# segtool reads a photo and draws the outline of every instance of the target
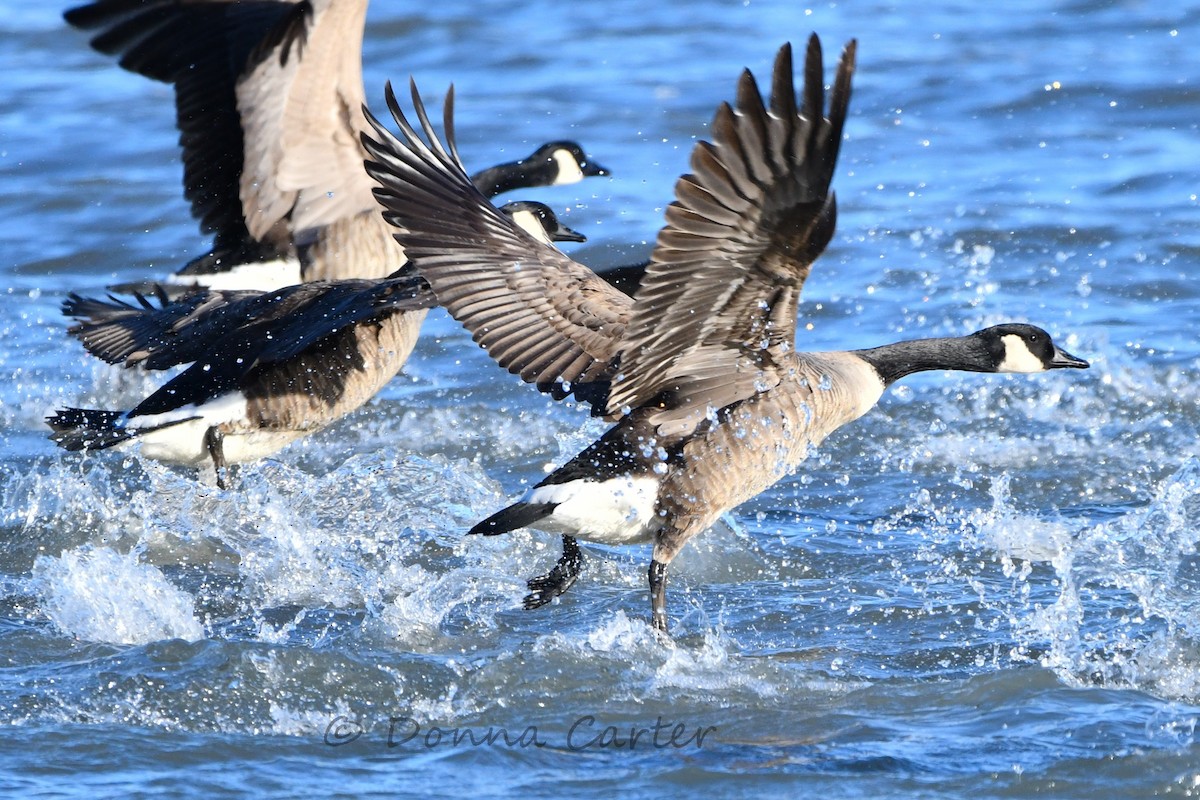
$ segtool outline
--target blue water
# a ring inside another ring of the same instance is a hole
[[[7,796],[377,797],[680,794],[954,798],[1200,797],[1200,336],[1200,85],[1198,3],[917,3],[673,2],[375,3],[364,48],[370,104],[381,109],[382,82],[415,76],[429,98],[456,84],[460,146],[472,168],[523,154],[543,140],[573,136],[615,173],[611,179],[531,192],[592,238],[576,255],[597,264],[646,250],[689,151],[744,66],[765,77],[779,43],[820,33],[830,65],[845,39],[859,38],[859,69],[838,173],[839,231],[805,288],[799,345],[806,349],[857,347],[1023,319],[1045,326],[1091,370],[1038,376],[925,375],[907,381],[784,480],[687,548],[672,570],[673,646],[651,635],[643,579],[648,552],[589,547],[587,572],[560,604],[525,613],[522,582],[555,559],[557,541],[531,532],[469,542],[460,534],[602,430],[499,371],[445,315],[432,315],[408,369],[373,404],[309,441],[242,471],[237,492],[219,492],[188,473],[115,452],[81,459],[53,448],[40,419],[59,405],[129,405],[157,382],[96,364],[66,337],[58,308],[66,293],[168,272],[207,248],[182,202],[170,90],[116,69],[41,0],[11,0],[0,15],[0,378],[0,787]]]

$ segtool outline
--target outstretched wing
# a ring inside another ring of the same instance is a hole
[[[397,228],[396,237],[446,309],[472,333],[474,339],[504,368],[559,398],[572,392],[595,403],[594,382],[606,386],[632,305],[632,300],[553,247],[538,242],[498,211],[472,183],[459,158],[453,133],[453,89],[447,96],[443,117],[448,151],[434,131],[415,85],[411,87],[413,105],[425,139],[410,125],[389,84],[386,91],[387,104],[401,131],[398,139],[367,111],[373,133],[362,138],[371,158],[366,163],[368,173],[379,185],[374,194],[384,208],[384,217]]]
[[[271,292],[200,291],[171,303],[160,295],[158,305],[140,295],[131,303],[110,296],[106,301],[70,295],[64,305],[64,314],[81,320],[67,331],[81,341],[89,353],[105,361],[156,370],[218,357],[220,353],[236,349],[246,372],[255,366],[287,360],[350,325],[399,312],[433,307],[434,298],[426,283],[409,268],[394,277],[379,281],[355,280],[306,283]]]
[[[368,0],[304,0],[298,4],[290,26],[264,41],[260,56],[237,84],[237,99],[245,135],[244,165],[239,194],[251,234],[262,239],[274,228],[283,224],[301,241],[307,232],[373,209],[372,184],[360,167],[365,154],[358,139],[363,126],[362,108],[364,101],[361,54]]]
[[[244,250],[257,244],[247,229],[239,196],[244,144],[242,122],[237,106],[236,85],[243,72],[277,48],[287,46],[302,25],[307,4],[289,0],[256,0],[252,2],[164,0],[101,0],[66,11],[67,23],[82,29],[101,31],[90,42],[97,51],[120,57],[119,64],[127,70],[173,85],[184,167],[184,193],[204,233],[215,234],[214,252]],[[275,243],[285,250],[287,241]]]
[[[357,137],[363,126],[361,50],[368,0],[101,0],[66,12],[66,20],[75,27],[104,29],[91,43],[98,51],[121,56],[122,67],[174,85],[185,172],[185,193],[204,231],[217,234],[216,251],[269,241],[284,253],[295,235],[374,208],[370,182],[360,167],[364,154]]]
[[[641,406],[655,399],[666,407],[656,421],[681,430],[703,418],[708,408],[720,409],[779,382],[778,358],[793,347],[798,298],[812,264],[832,237],[836,216],[835,198],[829,192],[849,100],[856,44],[848,44],[837,71],[829,114],[825,118],[822,56],[817,36],[810,37],[805,61],[803,99],[798,111],[794,87],[791,46],[783,45],[776,58],[769,107],[765,107],[754,78],[747,70],[739,80],[736,108],[722,104],[711,126],[712,142],[699,142],[691,154],[692,173],[680,178],[637,299],[624,344],[620,376],[613,384],[607,410]]]

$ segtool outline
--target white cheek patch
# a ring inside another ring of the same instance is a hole
[[[552,153],[557,166],[557,174],[552,185],[562,185],[575,183],[583,180],[585,176],[577,160],[568,150],[558,149]]]
[[[997,372],[1022,373],[1029,373],[1045,371],[1046,367],[1042,360],[1031,352],[1024,339],[1016,335],[1011,334],[1001,337],[1005,350],[1005,356],[1003,360],[997,367]]]
[[[534,239],[545,244],[550,244],[551,241],[539,217],[531,211],[526,210],[522,210],[512,214],[512,219],[515,224],[531,235]]]

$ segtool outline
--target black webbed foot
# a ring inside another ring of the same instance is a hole
[[[576,581],[582,569],[583,561],[582,551],[573,537],[563,535],[563,554],[553,568],[547,573],[530,579],[526,585],[532,592],[524,598],[523,605],[526,610],[531,610],[542,606],[566,592]]]

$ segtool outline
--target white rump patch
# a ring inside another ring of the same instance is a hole
[[[238,291],[242,290],[271,291],[302,282],[300,264],[297,259],[279,259],[268,262],[258,262],[238,265],[226,271],[207,274],[191,275],[174,275],[167,279],[168,283],[175,285],[206,287],[212,289]]]
[[[170,463],[199,464],[208,461],[210,457],[204,443],[204,436],[210,427],[226,423],[245,425],[248,419],[248,406],[246,396],[240,392],[228,392],[201,404],[189,405],[165,413],[127,418],[126,425],[130,430],[166,425],[167,427],[137,435],[137,440],[141,442],[143,456]],[[226,446],[227,460],[231,460]]]
[[[552,185],[565,185],[582,181],[585,176],[575,156],[566,149],[556,149],[552,154],[557,167],[557,173]]]
[[[1006,355],[997,368],[997,372],[1022,373],[1029,373],[1046,371],[1046,367],[1042,360],[1031,352],[1023,338],[1014,334],[1009,334],[1002,337]]]
[[[542,486],[531,489],[522,500],[526,503],[547,503],[558,504],[552,514],[531,526],[544,531],[574,536],[585,540],[606,544],[627,544],[649,542],[655,527],[655,506],[660,483],[657,477],[617,477],[603,481],[581,479],[567,483]]]

